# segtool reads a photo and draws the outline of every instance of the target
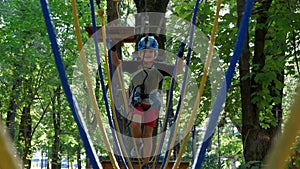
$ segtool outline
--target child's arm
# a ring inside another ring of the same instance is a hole
[[[183,70],[183,52],[184,51],[180,52],[178,58],[179,56],[177,65],[176,70],[176,74],[180,74]]]
[[[121,63],[120,59],[119,59],[116,51],[112,50],[111,51],[112,63],[115,67],[119,66],[120,62]]]

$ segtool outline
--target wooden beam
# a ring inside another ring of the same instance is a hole
[[[112,161],[101,161],[101,164],[104,169],[113,169],[111,162]],[[187,169],[189,167],[190,163],[191,162],[181,162],[179,166],[179,169]],[[139,163],[135,161],[132,162],[132,163],[135,169],[136,168],[140,168]],[[173,160],[171,163],[170,161],[166,168],[168,169],[172,169],[172,168],[174,164]],[[118,162],[120,167],[120,169],[124,169],[124,168],[121,162]],[[158,164],[158,168],[160,168],[162,164],[162,162],[159,162]]]
[[[118,41],[122,41],[125,43],[133,43],[135,42],[134,35],[134,27],[108,27],[107,30],[108,33],[107,34],[111,40]],[[100,25],[97,29],[98,42],[103,42],[103,38],[102,33]],[[92,37],[93,35],[93,28],[90,26],[86,26],[85,29],[88,33],[89,37]]]

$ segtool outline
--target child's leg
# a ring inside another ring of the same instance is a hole
[[[144,144],[143,153],[144,160],[143,158],[143,164],[147,164],[149,162],[151,154],[152,154],[152,138],[153,128],[152,126],[144,125],[143,140]]]
[[[132,134],[132,136],[134,139],[136,145],[139,146],[140,146],[143,141],[142,138],[142,130],[141,125],[144,111],[143,113],[143,111],[142,107],[135,107],[133,113],[132,121],[130,125],[131,130]],[[139,148],[140,147],[137,147],[137,152]],[[142,155],[141,153],[140,155]]]
[[[144,144],[143,155],[144,159],[143,160],[143,164],[145,164],[149,163],[150,158],[152,155],[152,147],[153,149],[152,140],[154,127],[156,127],[157,117],[158,119],[159,109],[157,108],[152,108],[151,110],[147,110],[147,112],[145,112],[144,120],[145,124],[144,122],[143,140]]]
[[[141,127],[142,115],[138,114],[134,114],[132,120],[131,124],[130,125],[133,137],[136,138],[141,138],[142,136],[142,131]]]

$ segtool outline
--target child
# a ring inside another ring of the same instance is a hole
[[[157,118],[158,118],[161,105],[158,97],[159,93],[158,91],[162,84],[163,80],[163,76],[160,72],[155,66],[154,62],[158,54],[158,44],[156,40],[153,36],[147,36],[140,39],[138,46],[138,55],[141,60],[141,65],[137,65],[139,68],[132,76],[130,88],[130,99],[129,99],[131,107],[133,108],[132,113],[133,114],[132,121],[130,125],[133,137],[138,139],[136,142],[139,149],[142,149],[143,163],[142,169],[147,169],[151,167],[148,165],[152,150],[152,136],[154,127],[156,127]],[[116,53],[114,49],[112,49],[112,62],[114,66],[118,66],[121,62],[118,58]],[[182,59],[179,59],[178,66],[178,70],[182,69]],[[131,155],[136,155],[132,150]],[[142,132],[142,124],[144,124]]]

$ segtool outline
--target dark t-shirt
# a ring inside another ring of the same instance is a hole
[[[154,62],[154,65],[157,70],[164,76],[172,76],[174,68],[174,65],[167,64],[162,62]],[[131,74],[139,70],[139,65],[143,64],[140,62],[142,61],[122,61],[122,71],[125,72],[131,73]]]
[[[132,88],[134,88],[137,86],[142,85],[144,86],[144,90],[143,94],[147,94],[148,95],[155,91],[155,90],[159,89],[159,86],[163,79],[163,75],[153,66],[152,68],[142,68],[137,71],[132,75],[131,84]],[[135,91],[141,93],[142,93],[141,88],[137,87]]]

